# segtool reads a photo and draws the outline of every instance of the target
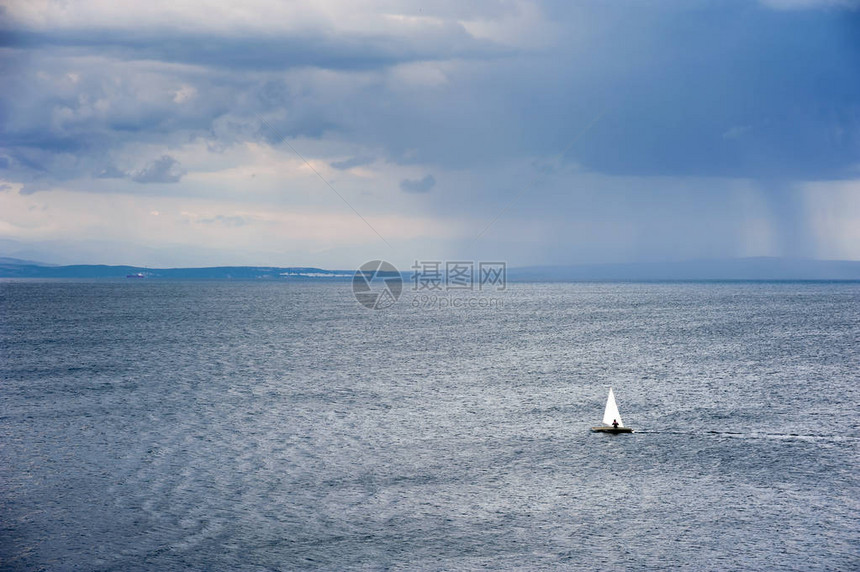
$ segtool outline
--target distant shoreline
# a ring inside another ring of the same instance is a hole
[[[624,263],[553,266],[507,267],[507,281],[513,283],[625,282],[849,282],[860,281],[860,261],[837,261],[802,259],[764,258],[741,258],[660,263]],[[231,266],[176,268],[152,268],[122,265],[51,265],[11,258],[0,258],[0,278],[35,279],[161,280],[198,280],[340,282],[352,280],[355,270],[336,269],[332,270],[310,267]],[[412,271],[402,271],[403,280],[411,280]]]

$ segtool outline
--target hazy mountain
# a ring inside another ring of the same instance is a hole
[[[752,258],[686,261],[680,262],[600,264],[568,266],[539,266],[508,269],[508,281],[555,281],[559,282],[589,280],[860,280],[860,261],[841,261],[760,257]]]
[[[341,271],[304,267],[255,267],[249,266],[157,269],[131,266],[86,265],[50,266],[26,261],[14,262],[3,262],[15,259],[0,259],[0,277],[11,278],[62,278],[117,279],[134,278],[157,279],[210,279],[267,280],[282,279],[287,280],[352,279],[353,271]]]
[[[660,263],[630,263],[565,266],[544,266],[507,268],[507,280],[511,282],[549,282],[639,280],[653,281],[660,280],[860,280],[860,261],[838,261],[772,258],[745,258],[740,259],[706,260]],[[160,269],[131,266],[85,265],[55,266],[32,261],[0,257],[0,278],[76,278],[109,279],[141,278],[154,279],[224,279],[247,280],[344,280],[352,278],[355,269],[331,270],[308,267],[219,266],[213,267]],[[404,279],[411,278],[411,271],[403,271]]]

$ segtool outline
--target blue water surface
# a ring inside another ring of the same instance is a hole
[[[398,570],[541,569],[860,570],[860,283],[509,284],[506,292],[484,293],[493,304],[426,303],[407,291],[394,307],[375,312],[357,305],[347,283],[165,282],[133,280],[116,282],[0,281],[0,567],[5,570]],[[594,434],[610,385],[632,435]]]

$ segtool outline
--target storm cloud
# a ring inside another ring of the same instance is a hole
[[[409,247],[467,255],[476,229],[487,228],[477,246],[492,249],[511,237],[510,249],[492,255],[552,263],[607,257],[619,260],[749,254],[818,255],[814,218],[835,195],[806,193],[809,185],[860,180],[860,13],[857,2],[813,0],[616,2],[487,2],[473,5],[369,2],[358,11],[351,3],[294,4],[256,0],[243,10],[216,2],[205,7],[158,2],[115,10],[98,3],[44,2],[38,10],[16,2],[5,2],[0,34],[0,175],[3,197],[92,192],[133,197],[184,197],[195,207],[235,222],[248,205],[266,212],[316,211],[374,219]],[[315,226],[293,251],[347,250],[358,259],[367,253],[333,229],[324,237]],[[6,213],[8,239],[22,240],[35,222]],[[429,217],[446,236],[413,235],[417,217]],[[186,236],[187,227],[176,226],[174,241],[205,245],[214,238]],[[209,225],[250,233],[255,224]],[[141,218],[156,208],[140,202]],[[559,249],[557,237],[578,245]],[[379,240],[360,220],[369,241]]]

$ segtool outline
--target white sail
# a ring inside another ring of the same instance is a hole
[[[624,425],[617,407],[612,389],[610,388],[603,419],[603,425],[612,425],[613,421],[617,421],[619,427],[623,427]]]

